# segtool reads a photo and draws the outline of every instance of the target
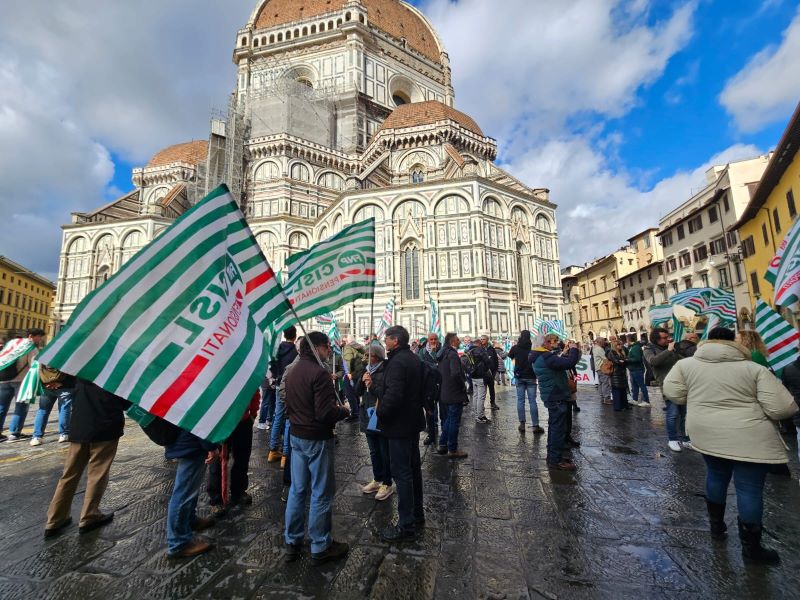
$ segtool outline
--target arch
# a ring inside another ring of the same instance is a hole
[[[277,258],[277,251],[279,247],[279,240],[276,234],[270,231],[264,231],[256,235],[256,239],[259,246],[270,264],[274,266]]]
[[[98,252],[106,249],[106,247],[114,249],[115,244],[115,240],[114,236],[110,233],[103,233],[95,240],[92,246],[92,252]]]
[[[258,39],[260,38],[254,38],[253,45],[255,48],[259,47],[260,40]]]
[[[333,220],[332,231],[332,235],[339,233],[343,228],[343,218],[341,214],[337,214]]]
[[[511,211],[511,220],[514,221],[516,216],[524,225],[528,225],[530,222],[530,215],[526,208],[518,204],[512,206]]]
[[[310,32],[312,35],[317,33],[317,28],[316,24],[312,24],[310,30]]]
[[[305,250],[309,248],[309,239],[306,233],[299,231],[295,231],[289,234],[289,245],[290,253]]]
[[[269,37],[269,42],[270,44],[274,44],[275,42],[275,34],[271,34]]]
[[[335,21],[332,20],[328,21],[328,29],[329,31],[333,29],[334,29],[334,22]]]
[[[325,22],[322,22],[320,25],[319,29],[320,33],[325,32],[326,30],[326,26]]]
[[[302,31],[302,35],[305,36],[309,35],[308,34],[308,27],[306,26],[307,27],[303,27]]]
[[[86,251],[88,245],[87,240],[84,236],[76,236],[69,241],[66,252],[67,256],[68,255]]]
[[[344,176],[332,171],[327,171],[320,174],[317,178],[317,185],[331,189],[338,190],[344,190]]]
[[[138,229],[134,229],[125,234],[126,235],[122,238],[121,249],[122,249],[121,256],[122,264],[126,263],[131,258],[144,246],[146,238],[144,232]]]
[[[308,165],[302,162],[297,161],[293,163],[290,167],[290,178],[298,181],[309,182],[311,181],[311,171]]]
[[[421,253],[419,245],[414,239],[404,245],[401,249],[401,288],[403,301],[417,301],[421,300],[420,273],[421,257]]]
[[[328,235],[328,230],[327,226],[322,226],[318,234],[318,239],[321,241],[327,239]]]
[[[246,46],[247,44],[247,37],[242,37],[241,40],[241,46]]]
[[[355,213],[353,220],[355,222],[359,222],[371,218],[375,218],[376,222],[380,222],[384,220],[385,217],[383,209],[379,206],[374,204],[367,204],[360,207]]]
[[[410,213],[412,217],[417,218],[428,216],[425,206],[421,201],[414,199],[403,199],[396,207],[393,212],[392,217],[394,220],[405,218]]]
[[[293,36],[296,40],[296,38],[300,37],[300,29],[298,28],[296,28],[293,33]]]
[[[483,202],[482,208],[482,212],[486,215],[498,218],[503,218],[503,209],[501,204],[495,197],[491,196],[487,196]]]
[[[424,165],[420,164],[416,164],[411,167],[410,172],[409,179],[412,184],[422,183],[425,181],[425,177],[427,169]]]
[[[469,202],[461,196],[452,194],[444,197],[436,203],[434,210],[434,214],[437,216],[444,216],[465,215],[470,212]]]
[[[278,42],[282,42],[283,40],[283,33],[279,32],[277,35],[277,40]]]
[[[536,217],[536,229],[543,232],[550,233],[553,231],[552,224],[549,218],[543,214],[539,213]]]
[[[253,178],[254,181],[267,181],[279,179],[281,174],[279,165],[275,161],[265,160],[257,165],[254,171]]]
[[[261,44],[262,46],[266,46],[267,44],[267,38],[266,36],[262,36],[261,40]]]
[[[337,27],[340,28],[342,26],[343,22],[344,21],[340,18],[338,18],[336,24],[337,22]]]
[[[425,96],[421,89],[405,75],[400,74],[396,74],[389,79],[388,85],[389,91],[389,96],[394,100],[395,96],[402,100],[402,104],[409,103],[415,103],[425,100]]]
[[[150,191],[147,197],[148,204],[154,204],[158,202],[166,196],[169,192],[170,188],[167,186],[159,186]]]
[[[359,14],[359,22],[363,24],[364,22],[365,24],[365,18],[363,14]]]
[[[345,15],[345,21],[349,22],[350,21],[352,20],[352,14],[351,12],[347,12]]]
[[[289,30],[287,31],[286,32],[286,40],[288,41],[292,39],[292,32],[293,31]]]

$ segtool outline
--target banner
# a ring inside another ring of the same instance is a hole
[[[67,325],[39,356],[39,362],[89,381],[215,444],[224,441],[238,424],[267,369],[268,341],[263,334],[269,323],[284,316],[291,308],[234,199],[223,184],[176,220],[169,228],[135,255],[121,269],[80,303]]]
[[[302,252],[293,255],[287,260],[288,276],[283,288],[297,315],[289,314],[272,325],[271,330],[278,333],[298,320],[304,321],[319,315],[330,313],[340,307],[360,299],[373,298],[375,282],[375,219],[371,218],[345,228],[340,232]]]
[[[395,300],[393,296],[387,303],[383,312],[379,326],[376,333],[376,338],[381,338],[387,329],[393,325],[394,319],[393,320],[394,314]]]
[[[673,315],[672,319],[673,325],[673,341],[678,342],[682,340],[684,335],[684,328],[683,323],[679,320],[677,316]]]
[[[768,364],[777,374],[786,366],[794,361],[800,353],[797,348],[800,341],[800,333],[785,320],[779,313],[774,310],[765,302],[759,299],[756,304],[755,317],[755,329],[764,342],[768,352]]]
[[[0,370],[4,369],[15,363],[18,359],[26,355],[33,349],[34,345],[33,341],[28,338],[15,338],[5,344],[0,354]]]
[[[651,327],[657,327],[670,321],[674,315],[672,304],[661,304],[659,305],[653,305],[648,308],[648,316],[650,321]]]
[[[793,225],[779,246],[776,255],[772,260],[764,277],[774,288],[774,302],[776,306],[796,310],[800,301],[800,219],[796,219]]]

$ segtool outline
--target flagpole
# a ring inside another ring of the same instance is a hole
[[[295,310],[290,300],[289,304],[291,310],[298,324],[308,342],[309,346],[312,351],[314,356],[318,362],[321,367],[326,368],[318,353],[314,345],[309,338],[308,334],[305,328]],[[335,364],[335,352],[334,354],[334,366]]]

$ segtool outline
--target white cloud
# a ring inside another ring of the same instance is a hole
[[[767,47],[758,53],[734,76],[727,82],[720,96],[720,102],[733,117],[738,127],[745,132],[753,132],[785,116],[800,101],[800,8],[797,14],[782,35],[782,39],[780,44]]]

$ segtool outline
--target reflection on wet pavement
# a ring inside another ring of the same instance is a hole
[[[307,557],[290,565],[283,564],[281,482],[278,468],[266,462],[267,432],[254,431],[254,454],[249,467],[254,506],[235,510],[208,533],[217,547],[207,555],[176,564],[165,559],[164,522],[174,468],[133,423],[127,426],[103,505],[117,514],[111,526],[80,537],[74,525],[58,538],[46,542],[42,537],[43,519],[67,449],[51,433],[37,449],[22,443],[0,443],[0,476],[3,505],[0,520],[0,599],[210,598],[389,598],[393,600],[435,598],[606,598],[615,600],[629,598],[790,598],[800,596],[800,517],[796,515],[800,492],[796,479],[769,477],[764,503],[767,542],[781,552],[783,564],[775,568],[743,566],[735,531],[726,542],[713,542],[708,536],[703,495],[704,468],[699,454],[689,451],[674,454],[666,448],[661,402],[618,415],[599,403],[593,387],[580,389],[582,412],[575,416],[575,435],[583,444],[574,454],[577,473],[549,472],[544,464],[546,437],[518,433],[513,388],[503,388],[492,425],[476,426],[466,418],[461,438],[470,458],[457,463],[424,450],[426,528],[416,541],[402,546],[383,543],[378,534],[392,520],[397,496],[382,504],[360,494],[360,485],[371,479],[367,446],[355,424],[340,425],[337,449],[337,493],[334,503],[334,536],[352,545],[348,558],[325,566],[313,566]],[[728,526],[735,524],[735,501],[730,494]],[[82,487],[72,510],[77,521]]]

